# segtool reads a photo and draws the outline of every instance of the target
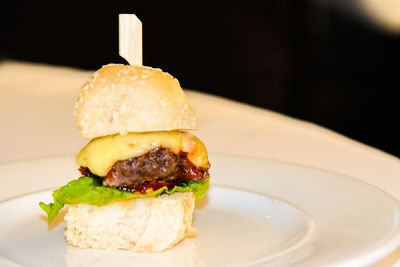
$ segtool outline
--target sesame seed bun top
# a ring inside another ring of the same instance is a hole
[[[130,132],[168,131],[173,130],[197,130],[196,116],[177,79],[159,69],[148,67],[117,64],[109,64],[96,71],[82,87],[74,109],[78,127],[84,138],[89,139],[118,133],[123,135]]]

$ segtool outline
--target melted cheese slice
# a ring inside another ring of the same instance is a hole
[[[168,148],[173,152],[177,154],[182,151],[188,153],[188,158],[195,166],[208,168],[208,156],[207,151],[203,143],[196,137],[188,132],[172,131],[163,131],[161,132],[129,133],[126,135],[119,135],[119,134],[92,139],[80,152],[77,157],[77,163],[81,166],[89,168],[91,172],[99,176],[105,176],[114,164],[118,161],[140,156],[158,147]]]

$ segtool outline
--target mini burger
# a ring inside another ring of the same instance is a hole
[[[167,73],[151,67],[109,64],[101,68],[83,85],[76,103],[75,112],[78,126],[84,138],[92,140],[78,153],[77,160],[82,176],[53,192],[54,203],[46,204],[41,202],[40,206],[48,215],[49,225],[64,206],[68,205],[68,210],[64,218],[67,224],[65,235],[67,242],[71,245],[84,248],[126,249],[142,252],[157,252],[172,247],[186,237],[194,236],[196,232],[192,225],[195,199],[202,198],[207,192],[209,185],[209,164],[207,151],[202,141],[185,130],[197,130],[197,122],[193,110],[177,80]]]

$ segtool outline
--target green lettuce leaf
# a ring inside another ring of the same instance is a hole
[[[56,217],[65,204],[73,204],[84,203],[96,205],[105,205],[111,202],[121,200],[133,199],[137,198],[156,197],[163,193],[170,194],[177,192],[194,192],[196,199],[202,198],[206,193],[209,187],[209,179],[202,181],[189,181],[186,186],[175,186],[170,190],[165,186],[148,194],[135,194],[131,192],[118,190],[112,187],[102,186],[100,182],[95,178],[91,177],[83,176],[78,179],[70,182],[66,185],[54,191],[53,196],[54,203],[46,204],[40,201],[39,206],[48,214],[48,225]]]

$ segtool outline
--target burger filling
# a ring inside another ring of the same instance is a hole
[[[208,170],[210,166],[208,160],[207,152],[204,145],[199,139],[187,132],[175,131],[164,131],[162,132],[136,133],[129,133],[126,135],[119,135],[107,136],[94,139],[85,146],[78,155],[77,159],[82,175],[97,178],[103,185],[130,192],[147,194],[166,186],[169,190],[176,186],[185,187],[190,182],[201,182],[207,180],[209,176]]]
[[[201,198],[206,194],[209,187],[209,174],[208,170],[210,166],[206,149],[204,145],[199,139],[187,132],[175,131],[160,132],[119,134],[92,139],[80,152],[77,157],[77,163],[83,176],[76,180],[71,181],[53,192],[53,203],[46,204],[41,201],[40,206],[48,215],[49,224],[66,204],[72,204],[85,203],[95,205],[105,205],[114,201],[127,200],[139,198],[157,197],[163,194],[172,194],[176,192],[192,192],[197,200]]]
[[[183,187],[188,180],[201,181],[209,178],[208,168],[200,167],[195,166],[187,157],[188,153],[184,152],[176,154],[169,149],[160,147],[154,149],[143,155],[125,160],[120,160],[115,163],[105,177],[99,177],[104,180],[106,185],[114,187],[121,190],[133,192],[147,193],[165,186],[172,189],[175,185]],[[81,167],[80,172],[85,176],[97,177],[86,167]]]

